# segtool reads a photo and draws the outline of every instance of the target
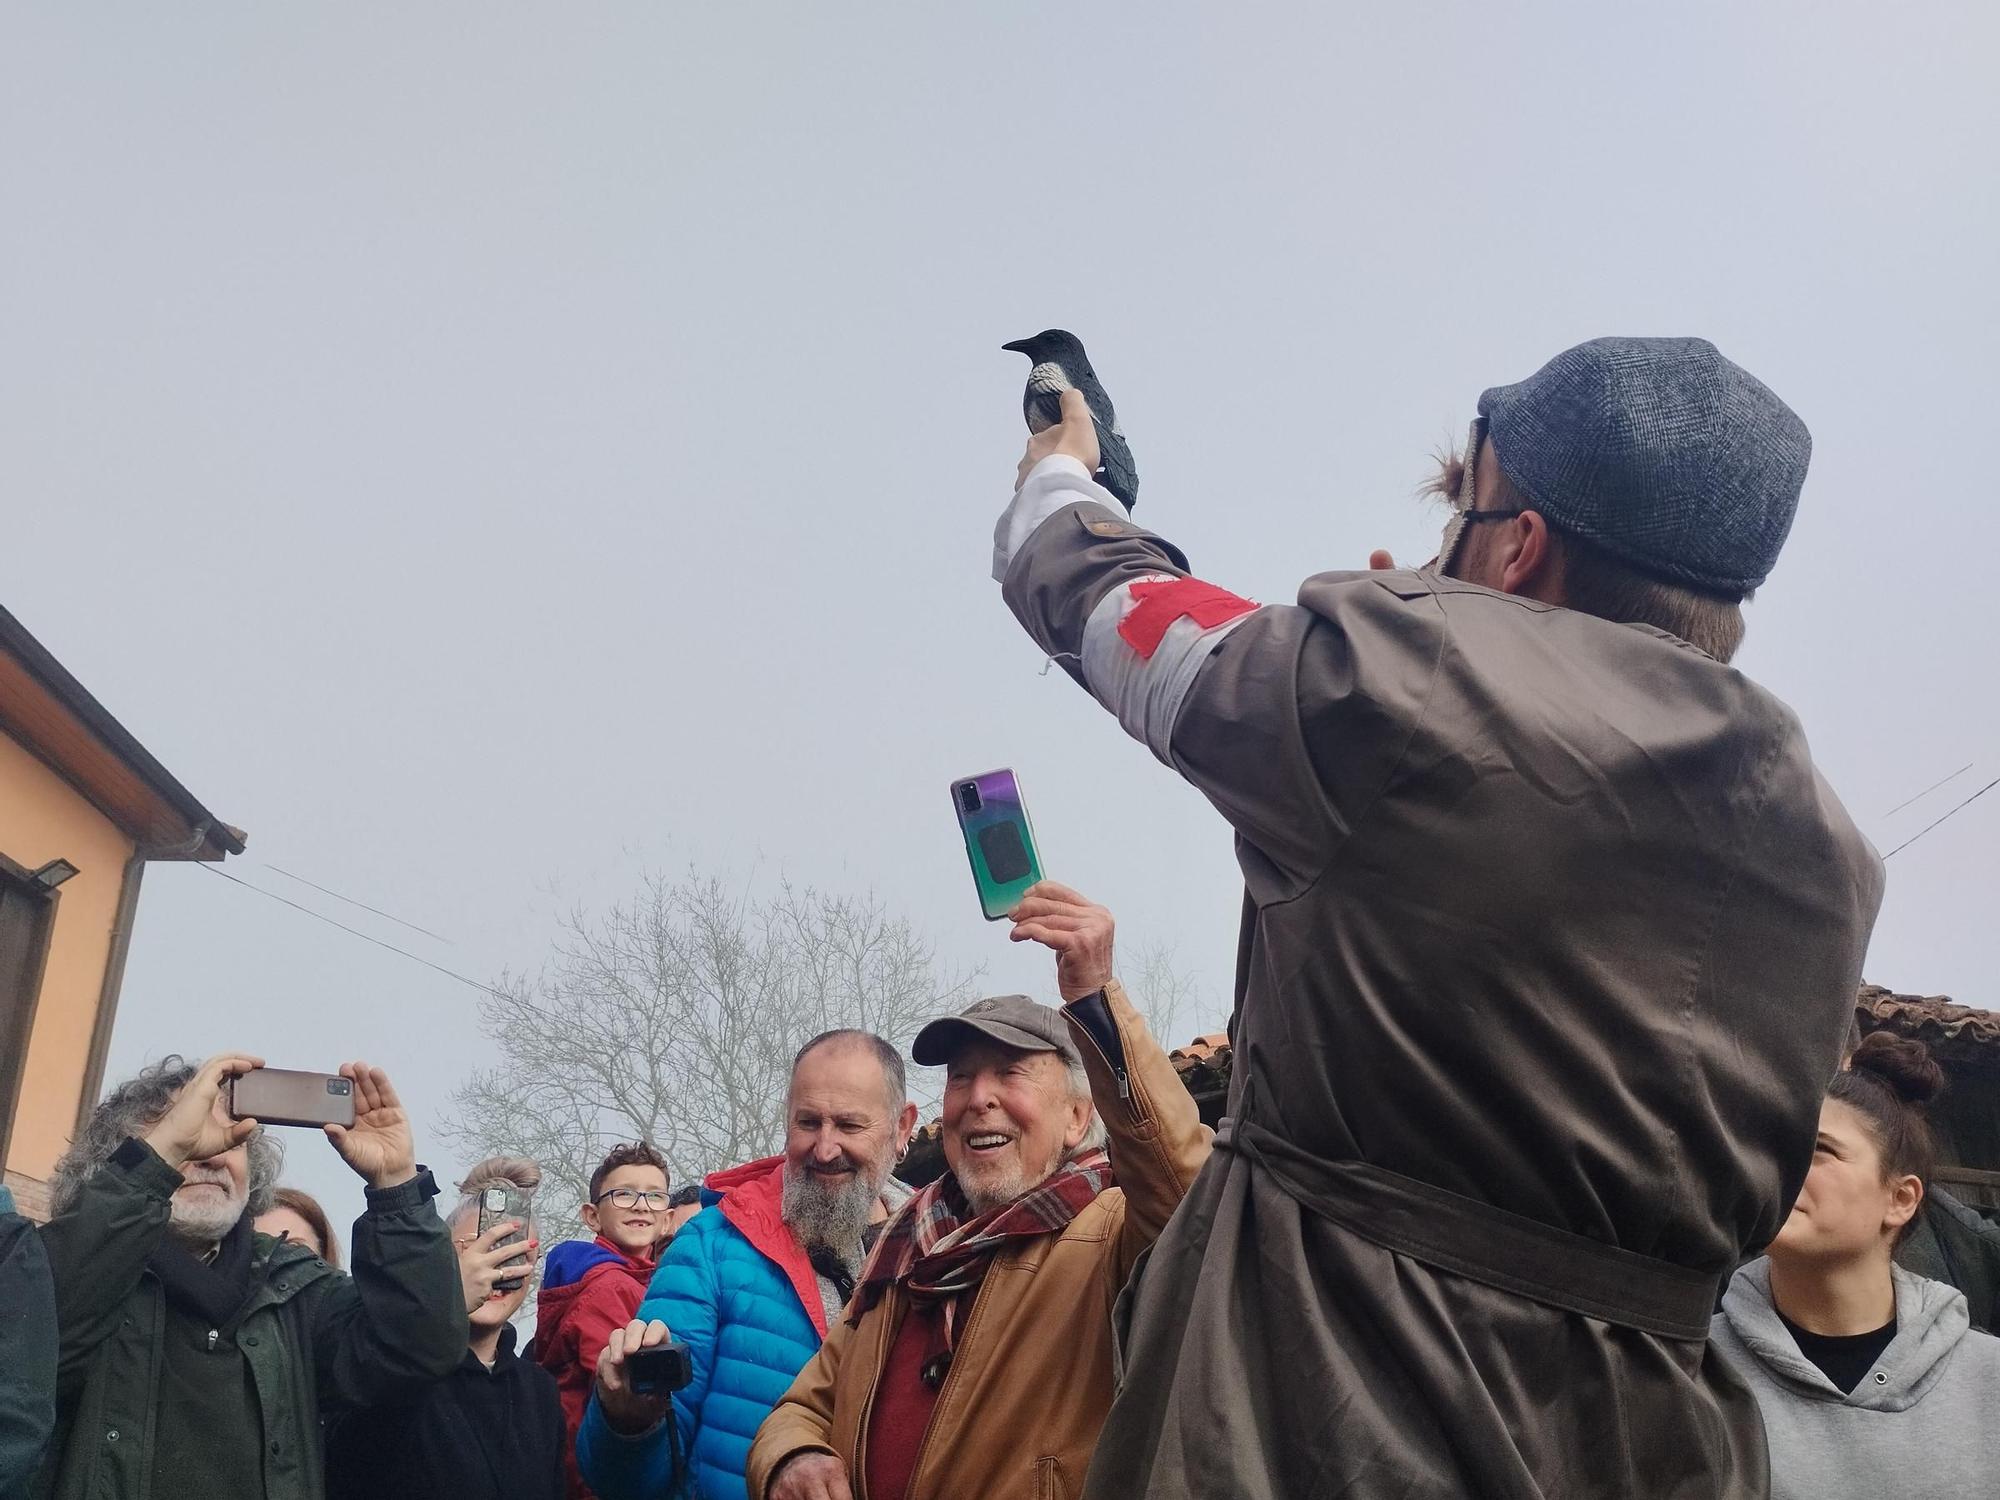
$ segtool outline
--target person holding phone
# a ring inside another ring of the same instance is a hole
[[[52,1175],[52,1217],[40,1232],[52,1273],[60,1338],[56,1435],[38,1493],[53,1500],[132,1500],[181,1494],[269,1500],[319,1500],[324,1493],[323,1416],[405,1398],[449,1374],[464,1351],[464,1314],[452,1244],[430,1201],[437,1188],[416,1158],[408,1119],[386,1074],[359,1061],[340,1068],[353,1100],[352,1124],[323,1128],[339,1155],[366,1183],[367,1208],[351,1233],[353,1275],[341,1275],[308,1248],[254,1232],[252,1217],[268,1207],[282,1153],[254,1118],[232,1118],[222,1100],[228,1079],[263,1066],[259,1058],[228,1052],[197,1066],[171,1056],[115,1088],[97,1107]]]
[[[459,1185],[461,1198],[447,1220],[470,1307],[457,1368],[410,1400],[382,1404],[342,1417],[328,1437],[328,1500],[425,1500],[448,1495],[457,1500],[559,1500],[564,1492],[565,1431],[555,1378],[532,1360],[519,1357],[513,1320],[528,1298],[541,1236],[530,1205],[517,1217],[495,1217],[483,1207],[488,1195],[528,1206],[542,1176],[538,1164],[525,1158],[493,1157],[475,1165]]]
[[[1098,1500],[1293,1497],[1765,1496],[1765,1443],[1756,1405],[1707,1344],[1721,1279],[1776,1233],[1803,1179],[1884,887],[1882,862],[1817,771],[1796,715],[1728,662],[1744,634],[1743,601],[1774,568],[1798,506],[1812,442],[1803,422],[1766,386],[1701,338],[1603,338],[1565,350],[1525,380],[1483,392],[1466,451],[1442,464],[1433,488],[1449,509],[1437,559],[1411,570],[1378,552],[1364,570],[1314,575],[1291,604],[1259,604],[1204,580],[1091,478],[1097,444],[1088,405],[1065,392],[1062,422],[1029,441],[992,553],[1004,601],[1032,637],[1161,761],[1203,793],[1233,829],[1244,886],[1230,1100],[1214,1156],[1129,1294],[1122,1383],[1085,1487]],[[1258,496],[1240,490],[1227,503],[1247,519]]]
[[[1211,1136],[1173,1065],[1113,975],[1115,925],[1111,913],[1062,884],[1040,881],[1012,909],[1011,941],[1040,943],[1054,952],[1060,1011],[1023,996],[990,997],[926,1025],[912,1042],[916,1062],[945,1068],[941,1134],[948,1172],[924,1188],[882,1236],[842,1317],[757,1434],[747,1471],[751,1500],[1033,1500],[1076,1492],[1114,1392],[1113,1306],[1132,1269],[1178,1206],[1208,1156]]]

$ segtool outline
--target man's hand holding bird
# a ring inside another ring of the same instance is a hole
[[[1109,397],[1080,340],[1065,329],[1048,329],[1034,336],[1002,345],[1003,349],[1024,354],[1032,361],[1023,396],[1023,414],[1031,434],[1074,423],[1068,392],[1081,392],[1095,426],[1095,439],[1087,451],[1094,456],[1085,461],[1093,477],[1130,512],[1136,503],[1138,478],[1132,454]],[[1081,455],[1084,449],[1059,446],[1049,450]]]
[[[1080,390],[1073,388],[1061,392],[1061,422],[1030,435],[1024,455],[1017,469],[1017,491],[1036,464],[1050,455],[1060,453],[1076,459],[1091,473],[1095,473],[1100,466],[1100,453],[1096,427],[1086,398]]]

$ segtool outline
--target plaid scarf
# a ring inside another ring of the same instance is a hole
[[[863,1270],[849,1314],[853,1325],[893,1286],[900,1282],[917,1308],[942,1307],[946,1351],[954,1347],[956,1312],[963,1294],[979,1287],[995,1253],[1009,1240],[1059,1233],[1106,1188],[1115,1185],[1107,1153],[1095,1148],[1067,1160],[1050,1176],[1013,1202],[968,1219],[969,1206],[954,1174],[948,1173],[919,1192],[881,1235]]]

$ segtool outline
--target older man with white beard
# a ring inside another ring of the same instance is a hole
[[[466,1327],[458,1265],[444,1225],[428,1202],[437,1188],[415,1159],[409,1125],[386,1075],[359,1062],[340,1069],[354,1085],[355,1124],[325,1128],[337,1152],[367,1184],[367,1209],[353,1230],[351,1280],[303,1246],[254,1232],[252,1218],[269,1203],[282,1154],[254,1120],[234,1120],[221,1103],[224,1080],[263,1065],[260,1059],[229,1053],[195,1067],[170,1056],[110,1093],[55,1170],[52,1220],[41,1230],[54,1281],[60,1340],[56,1438],[36,1493],[59,1500],[162,1500],[182,1494],[270,1500],[319,1500],[323,1494],[322,1417],[408,1396],[450,1373],[463,1353]]]
[[[1173,1066],[1113,977],[1114,923],[1110,913],[1063,885],[1041,881],[1013,911],[1012,940],[1038,942],[1055,951],[1061,1012],[1020,995],[989,998],[920,1030],[911,1049],[917,1063],[944,1065],[943,1143],[950,1170],[910,1202],[875,1246],[854,1298],[821,1349],[763,1424],[749,1458],[749,1495],[759,1500],[1029,1500],[1075,1494],[1114,1394],[1113,1307],[1139,1256],[1153,1243],[1208,1157],[1211,1137]]]
[[[785,1153],[709,1176],[704,1197],[708,1206],[674,1236],[633,1323],[612,1333],[599,1360],[595,1393],[577,1434],[578,1469],[599,1500],[657,1500],[682,1493],[680,1469],[685,1462],[699,1500],[744,1500],[744,1464],[757,1427],[834,1325],[855,1286],[866,1250],[910,1192],[891,1176],[917,1123],[899,1052],[869,1032],[840,1029],[810,1040],[795,1058],[787,1100]],[[689,1346],[694,1380],[671,1398],[633,1391],[625,1362],[629,1350],[662,1342],[669,1331]]]

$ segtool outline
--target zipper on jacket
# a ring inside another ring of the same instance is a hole
[[[1076,1007],[1071,1012],[1080,1029],[1089,1039],[1116,1080],[1119,1098],[1129,1104],[1131,1093],[1124,1052],[1107,996],[1101,990],[1074,1003]],[[1097,1023],[1101,1017],[1109,1037],[1100,1035]],[[1088,1012],[1081,1007],[1090,1005]]]
[[[215,1351],[219,1336],[219,1330],[212,1328],[206,1334],[207,1351],[211,1353]]]

